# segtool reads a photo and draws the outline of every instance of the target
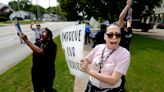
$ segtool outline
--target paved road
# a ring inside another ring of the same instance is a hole
[[[32,51],[24,44],[20,44],[20,40],[16,33],[17,33],[16,29],[15,29],[14,25],[10,25],[6,26],[0,27],[0,74],[1,74],[12,67],[13,66],[20,62],[23,59],[29,55]],[[49,22],[41,24],[43,28],[44,27],[47,27],[53,31],[54,37],[60,34],[59,33],[60,30],[58,30],[66,26],[74,25],[77,22]],[[34,41],[34,32],[30,30],[29,26],[31,25],[21,25],[23,31],[29,38],[33,43]]]

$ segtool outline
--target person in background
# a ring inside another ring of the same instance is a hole
[[[128,12],[128,16],[127,23],[122,27],[124,28],[121,28],[122,39],[120,43],[120,47],[121,46],[127,49],[128,51],[129,49],[130,44],[132,37],[132,26],[131,28],[132,20],[132,8],[130,8]]]
[[[121,28],[123,27],[124,23],[124,19],[126,15],[128,10],[131,6],[131,0],[127,0],[127,4],[123,10],[122,11],[119,18],[118,24],[116,24],[114,23],[107,27],[106,31],[104,35],[104,39],[106,42],[107,43],[98,45],[94,48],[91,51],[87,56],[82,59],[80,64],[81,70],[90,76],[85,92],[119,92],[120,90],[121,80],[122,82],[121,77],[127,73],[129,67],[130,61],[130,53],[128,50],[121,46],[119,46],[121,39]],[[90,68],[89,66],[90,64]]]
[[[111,25],[110,24],[109,20],[105,20],[103,24],[107,26]]]
[[[34,44],[28,40],[27,36],[26,35],[22,33],[21,36],[21,37],[28,46],[33,52],[33,59],[32,69],[31,74],[32,72],[32,80],[34,91],[35,92],[55,92],[57,91],[53,89],[53,83],[55,76],[55,61],[57,49],[56,43],[54,42],[52,38],[53,36],[51,30],[50,30],[47,28],[46,28],[42,31],[41,35],[40,42],[38,42]]]
[[[98,31],[97,32],[95,36],[94,41],[92,48],[93,48],[97,45],[100,44],[105,43],[104,36],[104,34],[106,30],[106,25],[104,24],[102,24],[100,30]]]
[[[38,23],[31,23],[30,27],[33,32],[34,30],[35,34],[35,42],[39,42],[40,40],[41,35],[42,31],[43,28],[40,27],[42,26]],[[35,24],[36,27],[33,27],[34,24]]]
[[[85,44],[90,43],[90,36],[89,36],[91,32],[91,27],[88,21],[85,26]]]
[[[132,37],[132,26],[131,28],[132,20],[132,8],[130,8],[128,12],[127,21],[126,25],[123,26],[123,28],[121,28],[121,37],[120,46],[121,46],[127,49],[128,50],[129,50],[130,44]],[[125,76],[123,75],[121,79],[122,79],[122,82],[120,88],[120,92],[124,92],[125,80]]]

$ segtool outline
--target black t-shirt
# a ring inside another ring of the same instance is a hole
[[[121,37],[120,46],[121,46],[127,49],[128,51],[129,49],[130,42],[132,38],[132,28],[130,27],[126,29],[129,31],[125,31],[124,28],[121,28]]]
[[[56,57],[56,53],[57,47],[55,43],[54,44],[53,40],[50,40],[50,41],[44,44],[38,43],[36,43],[37,46],[41,48],[43,48],[43,54],[41,54],[33,53],[33,65],[32,70],[35,71],[41,71],[43,73],[48,71],[49,72],[53,72],[55,67],[55,63],[54,62]]]
[[[95,37],[96,45],[100,44],[105,43],[104,36],[105,30],[100,30],[96,33]]]

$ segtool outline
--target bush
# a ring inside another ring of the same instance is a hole
[[[8,20],[10,19],[2,16],[0,16],[0,22],[3,22]]]

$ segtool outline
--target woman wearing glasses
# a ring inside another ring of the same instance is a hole
[[[126,49],[120,46],[119,45],[119,44],[121,40],[121,34],[120,29],[124,24],[124,17],[125,17],[127,12],[131,5],[131,0],[127,0],[127,4],[121,13],[120,16],[118,24],[112,24],[109,26],[108,26],[104,35],[104,39],[106,42],[105,44],[101,44],[96,46],[86,57],[81,60],[81,62],[80,66],[82,71],[86,73],[90,76],[89,81],[86,88],[85,92],[118,92],[120,91],[119,87],[121,84],[121,79],[122,75],[126,75],[130,62],[130,52]],[[90,64],[90,68],[89,66]]]

